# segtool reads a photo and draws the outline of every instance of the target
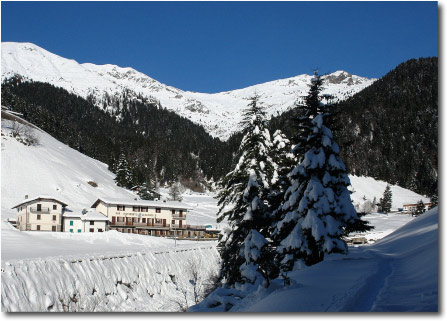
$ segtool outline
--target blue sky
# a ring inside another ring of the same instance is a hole
[[[242,88],[250,85],[311,72],[317,63],[322,74],[342,69],[354,74],[370,77],[381,77],[400,63],[411,58],[438,56],[438,21],[437,2],[200,2],[45,2],[2,2],[1,7],[1,41],[32,42],[58,55],[78,61],[99,64],[111,63],[124,67],[132,67],[162,82],[184,90],[204,92],[216,92]]]

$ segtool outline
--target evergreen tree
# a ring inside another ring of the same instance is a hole
[[[128,162],[124,153],[121,153],[116,170],[116,174],[115,181],[116,182],[118,186],[130,189],[133,187],[133,181],[132,174],[129,168]]]
[[[390,212],[392,205],[392,194],[390,186],[387,183],[387,185],[382,198],[381,197],[380,203],[381,211],[386,214]]]
[[[339,148],[333,137],[330,129],[324,125],[329,123],[330,115],[328,106],[321,104],[319,95],[322,89],[322,80],[315,72],[303,109],[304,113],[298,120],[298,134],[295,140],[297,144],[292,151],[300,161],[289,174],[291,186],[286,191],[284,201],[279,210],[281,218],[277,225],[273,235],[276,243],[278,254],[277,260],[281,267],[281,273],[284,277],[288,271],[293,270],[296,261],[300,264],[313,265],[323,260],[325,253],[347,253],[347,246],[342,237],[347,226],[358,219],[347,188],[350,184],[345,166],[339,156]]]
[[[273,136],[271,157],[276,168],[272,182],[271,190],[268,198],[271,212],[275,218],[277,210],[282,202],[286,190],[290,184],[287,174],[293,169],[296,162],[295,156],[291,151],[291,143],[280,130],[276,130]]]
[[[226,175],[221,182],[222,190],[218,195],[220,208],[217,221],[221,222],[225,217],[228,221],[230,227],[219,238],[220,255],[222,259],[221,276],[227,286],[235,286],[246,283],[253,284],[268,284],[275,269],[273,262],[273,250],[267,238],[271,222],[271,218],[266,201],[274,171],[274,167],[270,156],[271,142],[270,135],[266,127],[265,112],[258,100],[258,96],[254,96],[244,113],[242,125],[244,135],[239,149],[240,157],[235,169]],[[233,207],[228,210],[226,206]]]
[[[418,216],[425,212],[425,206],[423,201],[421,200],[419,200],[416,207],[415,215]]]
[[[431,201],[430,209],[434,208],[434,207],[438,206],[438,196],[439,195],[435,194],[431,196],[430,203]]]
[[[151,184],[144,182],[143,184],[138,187],[138,190],[137,195],[143,200],[154,200],[155,198],[155,196],[153,191],[151,188]]]

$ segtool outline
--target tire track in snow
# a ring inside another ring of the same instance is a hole
[[[386,281],[393,271],[392,266],[392,260],[386,259],[376,258],[379,260],[377,269],[376,273],[367,278],[364,285],[359,289],[352,299],[347,302],[339,311],[342,312],[369,312],[373,310],[377,299],[380,293],[385,285]]]

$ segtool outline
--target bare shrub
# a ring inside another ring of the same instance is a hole
[[[12,136],[22,143],[29,146],[34,146],[39,144],[39,139],[34,130],[29,126],[23,123],[16,121],[14,121],[12,125],[12,130],[11,132]]]

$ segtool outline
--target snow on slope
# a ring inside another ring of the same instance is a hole
[[[108,171],[106,165],[79,153],[40,130],[35,130],[39,139],[39,146],[26,146],[8,135],[11,129],[11,121],[2,119],[1,154],[2,176],[1,265],[1,297],[2,311],[130,311],[179,311],[179,303],[185,305],[184,291],[190,303],[194,299],[188,262],[194,262],[199,265],[199,288],[208,282],[209,275],[218,269],[218,256],[214,241],[193,242],[114,232],[77,234],[54,232],[21,232],[5,222],[6,218],[16,218],[16,211],[10,207],[23,200],[24,195],[50,194],[67,202],[70,210],[79,211],[84,207],[89,207],[97,197],[104,196],[122,198],[133,194],[114,185],[114,174]],[[191,212],[187,220],[213,222],[208,215],[195,217]],[[90,180],[95,181],[99,186],[95,188],[88,184]],[[189,195],[190,201],[196,201],[197,197]]]
[[[127,255],[78,257],[74,259],[51,258],[46,260],[38,259],[34,260],[2,262],[1,306],[3,312],[117,312],[175,312],[181,310],[179,305],[186,305],[185,294],[190,306],[194,300],[190,262],[197,265],[198,279],[197,286],[201,291],[208,281],[210,275],[218,269],[218,254],[214,246],[207,246],[203,246],[190,249],[166,249],[162,251],[146,251]]]
[[[347,256],[339,255],[330,255],[325,261],[310,267],[290,273],[291,285],[283,288],[283,280],[274,280],[270,289],[243,294],[243,298],[229,310],[233,312],[371,312],[438,312],[438,207],[425,213],[373,245],[354,248],[350,248],[350,252]],[[204,308],[206,301],[190,309],[190,311],[212,312],[222,310],[222,305],[210,309]],[[212,294],[208,299],[208,303],[213,302]]]
[[[351,198],[354,204],[363,204],[363,197],[372,202],[375,196],[377,203],[382,196],[388,183],[384,181],[376,180],[374,178],[361,176],[349,175],[352,187],[348,188],[352,191]],[[403,207],[403,204],[416,203],[420,200],[422,200],[429,203],[430,199],[414,192],[396,185],[390,185],[392,196],[392,210],[396,210]]]
[[[201,125],[212,135],[225,140],[233,133],[238,131],[238,124],[241,119],[241,111],[246,108],[249,98],[256,92],[266,107],[269,115],[274,115],[279,112],[283,112],[291,108],[300,96],[306,96],[311,77],[305,74],[290,78],[277,80],[237,90],[212,94],[183,91],[179,89],[163,84],[131,68],[124,68],[113,65],[96,65],[88,63],[80,64],[73,60],[63,58],[47,51],[31,43],[22,43],[2,42],[2,80],[17,74],[36,81],[47,82],[86,98],[90,93],[100,100],[105,92],[113,95],[121,92],[126,88],[147,97],[153,97],[165,107]],[[322,93],[334,95],[336,99],[343,99],[352,95],[370,85],[376,80],[352,75],[344,71],[337,71],[324,77],[326,89]]]

